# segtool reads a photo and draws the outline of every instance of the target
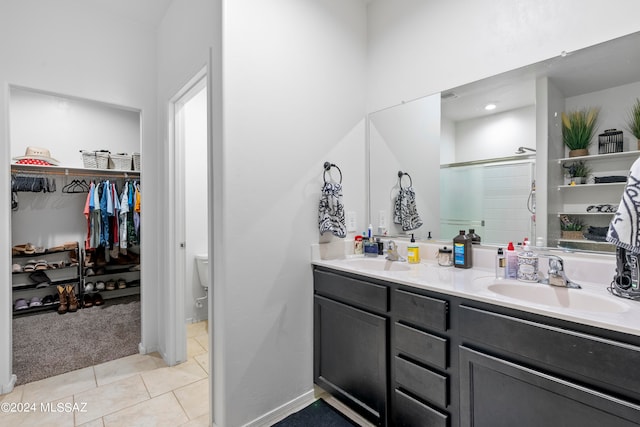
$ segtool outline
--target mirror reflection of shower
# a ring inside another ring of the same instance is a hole
[[[532,148],[520,146],[515,153],[516,154],[525,154],[527,150],[528,151],[535,153],[536,151],[537,150]]]

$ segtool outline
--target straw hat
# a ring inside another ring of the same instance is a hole
[[[51,153],[48,149],[30,146],[27,148],[24,156],[12,158],[21,163],[28,163],[23,161],[33,160],[37,160],[46,162],[52,165],[59,165],[59,161],[51,157]]]

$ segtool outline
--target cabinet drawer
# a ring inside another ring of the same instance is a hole
[[[446,408],[448,401],[448,377],[436,373],[396,356],[395,361],[396,374],[395,379],[398,386],[412,393],[421,398],[437,405],[442,408]]]
[[[395,402],[394,419],[396,427],[422,427],[426,426],[433,427],[447,427],[449,423],[449,415],[438,411],[409,396],[401,391],[396,389],[394,394]]]
[[[637,375],[629,374],[640,365],[640,347],[617,342],[600,337],[477,309],[471,307],[461,306],[461,336],[484,347],[489,346],[517,357],[532,361],[548,370],[566,375],[571,374],[606,383],[629,391],[634,398],[640,398]]]
[[[401,290],[396,290],[394,293],[393,308],[399,318],[403,319],[416,325],[441,331],[447,331],[447,321],[448,303],[443,300],[432,298]]]
[[[399,323],[395,323],[394,328],[394,333],[395,347],[399,352],[426,364],[432,365],[437,368],[447,369],[448,340],[427,333]]]
[[[333,298],[337,300],[349,303],[380,312],[388,313],[389,305],[388,299],[389,291],[387,286],[375,284],[325,271],[314,270],[314,288],[316,293]]]

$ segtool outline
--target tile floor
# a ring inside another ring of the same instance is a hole
[[[50,427],[124,427],[143,426],[192,427],[209,425],[209,368],[208,337],[205,321],[188,325],[187,330],[188,361],[179,365],[168,368],[158,353],[147,355],[134,355],[34,382],[18,386],[11,393],[0,396],[0,426],[25,427],[45,426]],[[316,398],[323,398],[359,424],[366,427],[373,426],[322,390],[316,387],[315,392]],[[6,406],[23,412],[6,413]],[[295,408],[292,413],[302,408]]]
[[[18,386],[9,394],[0,396],[0,426],[95,427],[165,426],[170,427],[183,426],[187,427],[207,426],[209,421],[208,350],[208,337],[205,321],[188,325],[188,362],[169,368],[157,353],[149,355],[134,355],[34,382]],[[30,412],[6,413],[3,408],[13,403],[13,409],[24,409],[16,404],[28,404]]]

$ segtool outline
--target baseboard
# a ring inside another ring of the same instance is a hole
[[[315,400],[314,390],[313,389],[300,396],[269,412],[244,425],[243,427],[262,427],[271,426],[275,422],[294,412],[299,409],[301,409],[311,403]]]
[[[10,380],[7,384],[3,384],[0,389],[0,394],[7,394],[13,391],[14,388],[17,380],[17,376],[14,374],[12,374]]]

